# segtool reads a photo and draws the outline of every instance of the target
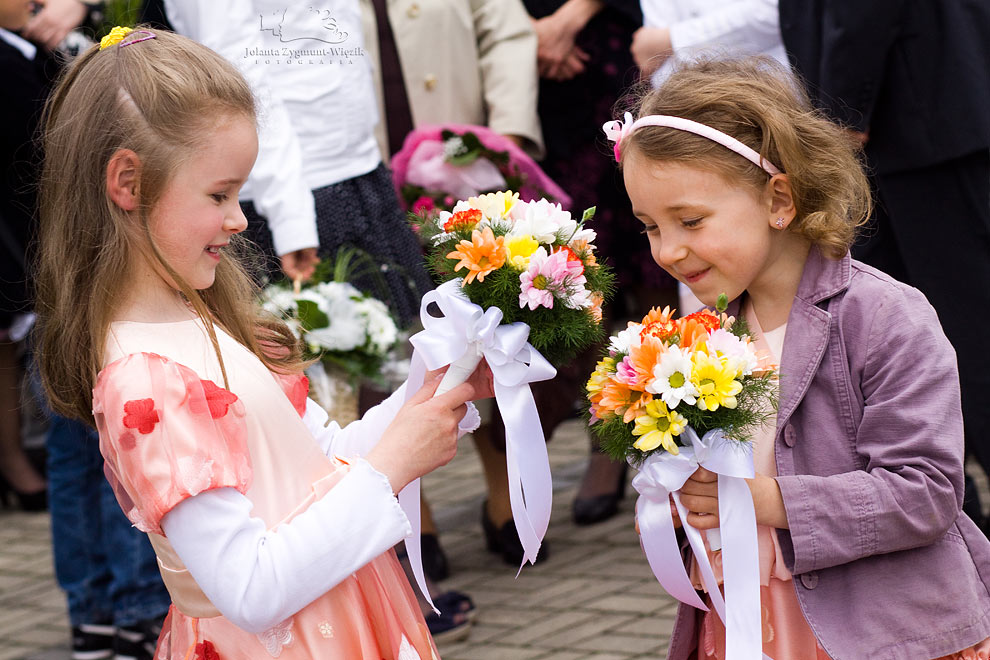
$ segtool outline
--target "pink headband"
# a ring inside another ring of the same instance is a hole
[[[709,126],[685,118],[663,115],[648,115],[633,121],[631,113],[625,112],[624,121],[616,120],[605,123],[603,129],[608,139],[615,142],[614,153],[617,163],[621,157],[620,147],[621,141],[639,127],[648,126],[668,127],[697,134],[718,143],[735,152],[763,169],[772,176],[781,173],[780,169],[768,161],[761,158],[760,154],[737,139]]]

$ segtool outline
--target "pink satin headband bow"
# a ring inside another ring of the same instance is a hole
[[[648,115],[633,121],[631,113],[625,112],[624,121],[616,120],[605,123],[602,128],[608,139],[614,142],[614,153],[617,163],[621,156],[620,146],[623,139],[642,126],[650,126],[667,127],[689,132],[705,137],[730,149],[763,169],[772,176],[781,173],[780,169],[765,159],[761,158],[760,154],[737,139],[709,126],[685,118],[663,115]]]

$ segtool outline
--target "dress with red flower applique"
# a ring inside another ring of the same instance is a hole
[[[303,421],[307,390],[304,377],[274,375],[249,351],[217,327],[217,335],[228,380],[227,388],[213,347],[200,320],[169,323],[112,323],[103,364],[94,389],[94,411],[108,478],[125,513],[138,529],[148,532],[173,602],[158,644],[156,659],[226,660],[231,658],[336,659],[367,658],[432,660],[438,657],[418,604],[393,551],[372,560],[322,596],[269,630],[256,634],[246,632],[222,616],[197,585],[162,532],[161,519],[182,501],[210,489],[233,488],[251,500],[251,516],[262,519],[270,530],[290,520],[332,489],[352,469],[346,461],[326,456]]]

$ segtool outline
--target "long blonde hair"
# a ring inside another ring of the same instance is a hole
[[[301,366],[298,342],[285,325],[263,314],[255,303],[256,287],[238,260],[247,244],[233,236],[234,256],[222,255],[212,287],[194,291],[165,261],[151,238],[147,219],[182,160],[198,148],[217,121],[239,115],[255,121],[255,104],[249,86],[235,68],[208,48],[168,31],[150,31],[156,38],[127,44],[148,34],[135,31],[120,44],[101,50],[96,45],[78,57],[64,72],[46,106],[43,141],[45,157],[40,196],[40,225],[36,281],[37,302],[36,351],[44,386],[53,408],[60,414],[92,423],[92,389],[102,364],[105,343],[111,321],[126,291],[132,255],[148,244],[158,262],[177,284],[207,329],[227,380],[214,329],[216,323],[259,357],[271,370],[294,372]],[[119,149],[133,150],[141,161],[137,211],[125,212],[109,199],[106,185],[107,165]]]
[[[657,89],[640,96],[634,116],[673,115],[703,123],[738,139],[787,174],[798,213],[789,228],[821,247],[826,254],[838,258],[848,252],[858,228],[870,215],[872,202],[869,185],[854,142],[841,128],[813,109],[799,82],[771,58],[756,57],[741,59],[711,59],[683,65]],[[674,161],[714,171],[729,180],[762,190],[769,178],[766,172],[713,141],[695,134],[670,128],[646,126],[636,130],[622,142],[622,157],[634,149],[654,161]]]

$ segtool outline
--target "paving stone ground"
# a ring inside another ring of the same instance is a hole
[[[554,506],[547,538],[549,555],[515,578],[515,570],[485,550],[479,520],[484,491],[480,465],[470,440],[465,439],[455,460],[426,479],[426,486],[452,567],[452,577],[439,586],[468,592],[478,605],[479,616],[467,640],[439,646],[443,660],[623,660],[664,657],[676,605],[655,581],[642,554],[632,524],[633,499],[631,488],[618,516],[597,526],[577,527],[570,520],[570,504],[587,460],[588,444],[582,422],[575,420],[561,425],[549,446],[554,482]],[[1,511],[0,516],[0,660],[67,660],[69,635],[64,598],[53,578],[48,515]],[[989,501],[986,479],[978,480],[985,502]]]

